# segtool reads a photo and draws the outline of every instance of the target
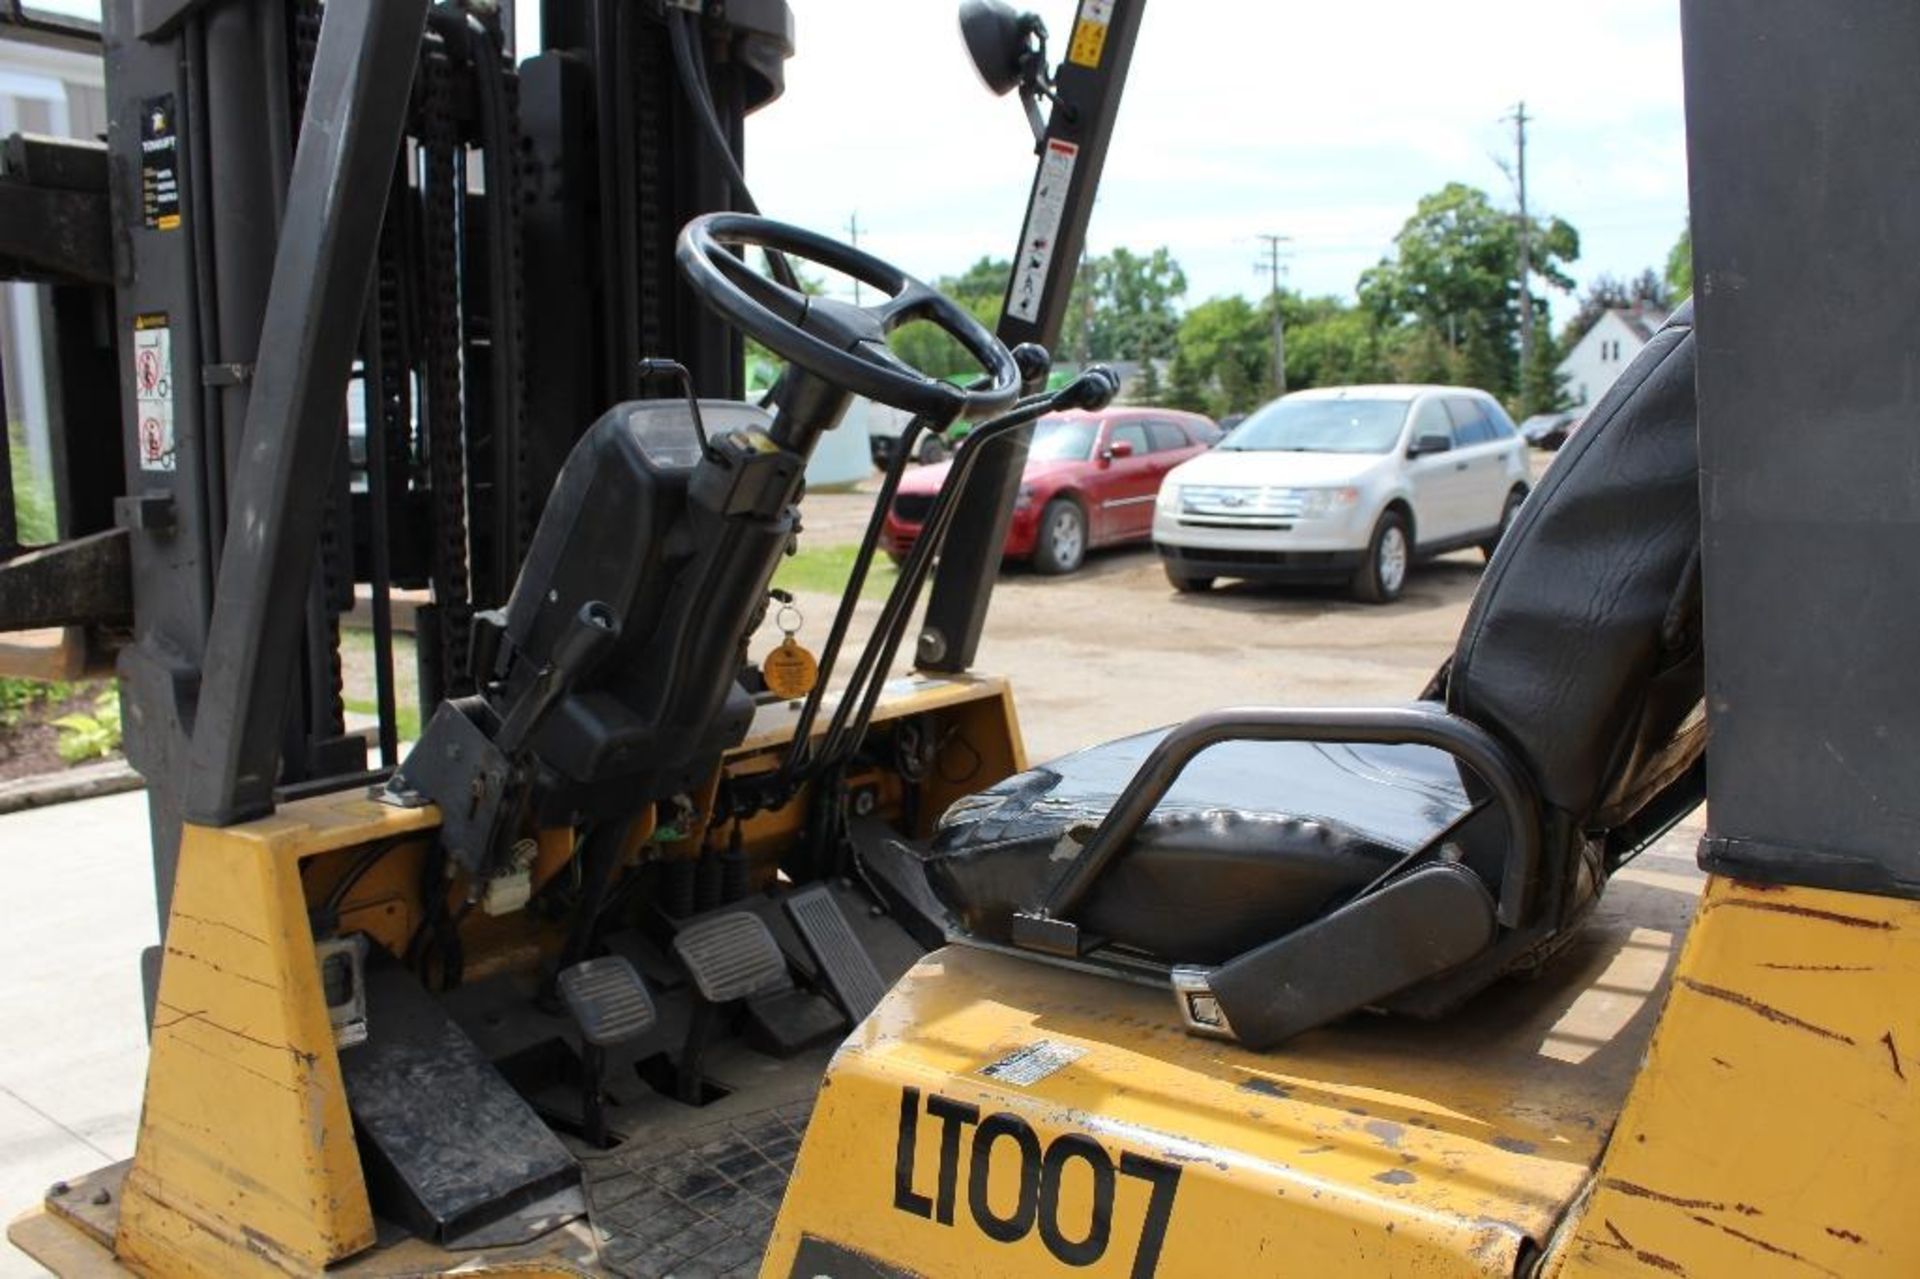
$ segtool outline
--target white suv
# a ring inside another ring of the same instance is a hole
[[[1288,395],[1251,414],[1212,450],[1169,471],[1158,492],[1152,535],[1170,582],[1181,591],[1206,590],[1218,576],[1263,580],[1350,581],[1356,596],[1377,603],[1399,596],[1413,560],[1477,544],[1490,555],[1528,492],[1527,446],[1500,405],[1484,391],[1462,387],[1387,385],[1321,388]]]

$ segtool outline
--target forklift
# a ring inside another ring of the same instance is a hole
[[[1849,14],[1704,0],[1683,5],[1698,300],[1673,315],[1557,457],[1491,562],[1452,656],[1413,702],[1384,708],[1231,708],[1028,768],[1006,684],[969,672],[1032,421],[1114,396],[1104,369],[1042,389],[1142,9],[1126,0],[1083,0],[1056,68],[1040,18],[969,0],[960,26],[985,81],[1024,100],[1039,159],[997,331],[889,262],[753,211],[740,163],[740,114],[773,98],[793,30],[780,5],[548,4],[544,50],[513,69],[497,12],[395,1],[121,4],[105,21],[112,122],[104,162],[7,146],[8,182],[102,197],[110,243],[22,236],[0,259],[84,293],[103,268],[110,320],[56,356],[111,362],[123,393],[115,521],[0,565],[0,619],[114,651],[152,801],[165,933],[151,963],[151,1059],[135,1158],[55,1187],[8,1237],[56,1273],[993,1275],[1898,1275],[1920,1268],[1920,1234],[1896,1199],[1919,1138],[1914,977],[1913,674],[1899,641],[1915,591],[1886,539],[1914,506],[1911,292],[1883,282],[1916,248],[1915,174],[1885,144],[1920,129],[1912,6],[1878,0]],[[973,421],[929,522],[843,683],[833,683],[877,537],[870,526],[819,658],[790,642],[753,664],[748,639],[782,604],[772,574],[803,531],[805,459],[857,394],[915,414],[908,436]],[[338,719],[338,617],[365,585],[389,691],[393,588],[431,588],[418,635],[432,718],[403,757],[383,708],[378,766]],[[885,334],[914,319],[943,327],[981,366],[965,389],[899,362]],[[1705,799],[1700,883],[1635,864]],[[739,398],[737,351],[750,336],[787,365],[764,404]],[[864,308],[802,291],[792,259],[854,276],[883,299]],[[887,679],[930,583],[909,678]],[[264,245],[241,230],[259,207],[279,211]],[[343,396],[367,405],[358,459]],[[1780,358],[1785,316],[1816,325]]]

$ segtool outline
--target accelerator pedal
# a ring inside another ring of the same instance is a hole
[[[820,883],[790,894],[783,904],[791,922],[817,964],[825,985],[856,1026],[872,1011],[886,993],[886,985],[830,888]]]
[[[556,985],[563,1002],[579,1030],[582,1042],[582,1127],[585,1140],[602,1149],[608,1145],[604,1103],[606,1049],[638,1039],[655,1025],[656,1011],[648,989],[629,960],[619,955],[584,960],[559,972]]]
[[[677,1093],[686,1104],[700,1105],[703,1092],[700,1062],[718,1024],[719,1009],[742,1000],[789,989],[793,986],[783,953],[764,921],[748,911],[730,911],[694,920],[674,935],[672,949],[690,976],[697,996],[678,1068]]]

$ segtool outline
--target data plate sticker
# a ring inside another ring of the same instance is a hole
[[[135,315],[132,354],[138,429],[139,466],[146,471],[171,472],[176,469],[176,452],[169,316],[165,312]]]
[[[178,176],[177,138],[173,95],[162,95],[144,100],[140,122],[142,222],[148,229],[175,230],[181,225],[181,203]]]
[[[1071,63],[1089,68],[1099,67],[1112,17],[1114,0],[1082,0],[1069,47],[1068,59]]]
[[[1078,145],[1054,139],[1048,143],[1041,164],[1010,293],[1009,313],[1024,322],[1036,322],[1064,211],[1064,204],[1077,157]]]
[[[1031,1086],[1085,1055],[1085,1048],[1043,1040],[1022,1047],[981,1069],[979,1073],[1002,1083],[1023,1087]]]

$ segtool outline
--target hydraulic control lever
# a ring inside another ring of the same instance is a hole
[[[808,755],[811,730],[851,618],[907,448],[898,449],[855,562],[854,574],[823,651],[818,679],[801,712],[792,743],[778,778],[782,790],[813,776],[849,751],[863,736],[925,580],[950,527],[959,498],[983,448],[1051,412],[1072,409],[1097,410],[1106,406],[1119,391],[1119,377],[1106,366],[1093,366],[1057,391],[1026,396],[1005,414],[976,426],[957,449],[952,466],[843,694],[819,750]],[[1031,384],[1044,376],[1049,359],[1043,347],[1025,343],[1013,351],[1024,378]]]

